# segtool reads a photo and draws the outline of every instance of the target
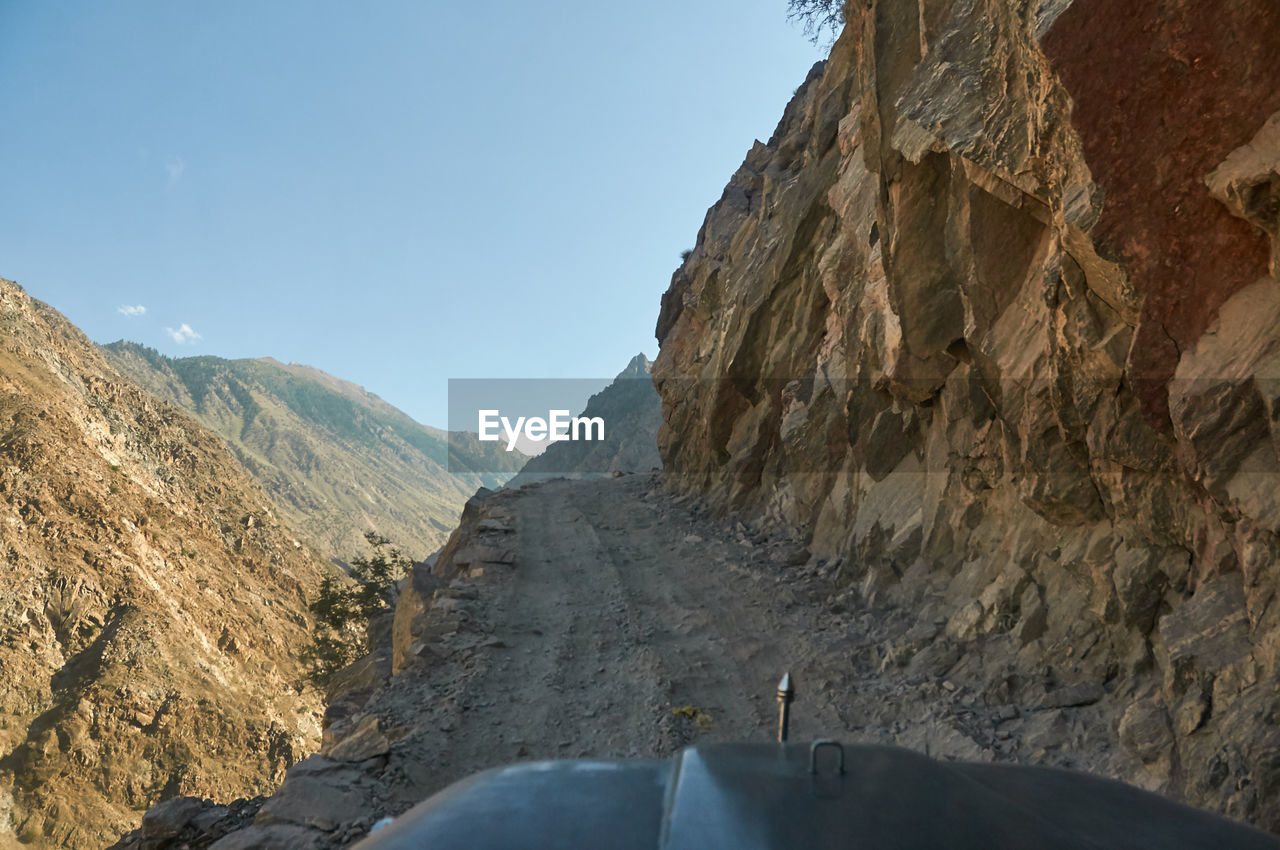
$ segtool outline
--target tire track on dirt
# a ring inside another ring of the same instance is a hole
[[[412,643],[385,636],[375,652],[345,671],[346,685],[330,694],[331,721],[321,753],[296,764],[247,830],[293,842],[304,833],[315,848],[339,848],[364,835],[379,817],[401,813],[425,797],[478,771],[522,761],[567,758],[661,758],[690,743],[772,740],[776,731],[775,685],[783,671],[791,672],[800,686],[790,725],[793,741],[820,738],[897,743],[943,755],[990,758],[1025,747],[1011,732],[997,739],[997,725],[1019,716],[1008,707],[983,707],[972,701],[974,687],[892,665],[915,613],[853,605],[849,591],[832,587],[833,569],[812,561],[802,543],[778,532],[710,516],[697,500],[666,493],[658,475],[594,481],[556,481],[483,495],[474,503],[440,572],[418,577],[427,588],[447,575],[415,617]],[[1034,734],[1056,734],[1049,715]],[[389,676],[394,651],[404,670]]]
[[[803,677],[813,667],[817,652],[807,639],[808,617],[788,617],[786,610],[793,594],[779,582],[776,569],[751,569],[753,547],[707,534],[706,524],[693,522],[683,511],[673,510],[670,499],[644,479],[613,483],[603,492],[583,487],[569,490],[570,500],[591,524],[608,560],[616,565],[628,607],[643,624],[644,644],[632,647],[656,657],[669,709],[692,704],[713,718],[711,730],[659,743],[658,753],[663,755],[694,737],[707,740],[748,740],[772,736],[777,713],[772,691],[781,673],[789,669]],[[821,706],[810,698],[797,712],[797,735],[809,730],[833,735],[843,726],[833,710],[813,711]]]

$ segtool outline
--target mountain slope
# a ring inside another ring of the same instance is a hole
[[[650,363],[643,354],[638,354],[607,388],[591,396],[580,416],[587,418],[599,417],[605,422],[605,439],[599,442],[583,441],[562,441],[551,444],[542,454],[529,459],[518,475],[507,483],[511,488],[554,477],[576,478],[602,476],[616,471],[626,473],[649,472],[662,466],[657,449],[657,432],[661,422],[661,403],[650,377]]]
[[[8,281],[0,280],[0,545],[5,564],[0,603],[0,847],[15,841],[81,848],[102,847],[159,798],[191,792],[224,800],[264,790],[315,743],[318,708],[294,690],[301,673],[294,653],[308,640],[306,602],[324,568],[320,558],[296,542],[275,518],[265,494],[249,479],[217,437],[113,371],[96,347],[64,318]]]
[[[223,437],[242,463],[272,497],[286,522],[331,557],[344,560],[364,550],[363,531],[377,530],[415,558],[423,558],[445,541],[468,497],[480,486],[496,486],[518,468],[518,459],[485,443],[457,441],[451,447],[446,432],[422,426],[388,403],[357,386],[305,365],[280,363],[270,358],[234,360],[208,356],[171,359],[141,345],[120,341],[103,347],[111,364],[157,396],[178,406]],[[452,474],[447,468],[493,470],[482,474]]]

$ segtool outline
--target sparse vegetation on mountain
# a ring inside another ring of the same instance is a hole
[[[232,360],[211,356],[169,358],[145,346],[122,341],[102,347],[110,363],[155,395],[179,407],[222,436],[241,462],[274,500],[282,518],[302,537],[330,558],[342,559],[362,545],[361,534],[371,527],[399,541],[408,556],[422,558],[444,542],[466,499],[480,486],[496,487],[517,470],[523,459],[486,443],[451,438],[444,430],[424,426],[371,392],[310,367],[283,363],[269,358]]]

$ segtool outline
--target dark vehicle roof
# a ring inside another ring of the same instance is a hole
[[[532,763],[486,771],[443,790],[356,846],[362,850],[528,848],[532,850],[603,848],[622,850],[763,850],[775,848],[874,848],[878,850],[1001,850],[1005,848],[1127,850],[1226,850],[1280,850],[1280,838],[1115,781],[1058,769],[940,761],[892,747],[822,745],[815,753],[808,744],[724,744],[687,748],[670,761],[565,761]]]

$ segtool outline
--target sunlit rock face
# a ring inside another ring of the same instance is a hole
[[[798,91],[768,144],[756,143],[706,219],[694,250],[673,277],[657,322],[661,351],[652,371],[664,404],[659,446],[670,485],[805,535],[813,558],[837,564],[840,583],[864,604],[908,606],[958,652],[949,668],[926,672],[985,682],[983,699],[1062,712],[1089,727],[1078,736],[1067,731],[1022,758],[1079,763],[1275,829],[1280,827],[1280,733],[1276,684],[1280,618],[1273,601],[1280,520],[1277,402],[1280,373],[1280,284],[1271,250],[1279,232],[1280,15],[1270,0],[1246,0],[1213,10],[1180,0],[1139,2],[1121,14],[1093,0],[869,0],[851,5],[844,35]]]
[[[101,849],[138,824],[146,806],[170,797],[196,794],[225,802],[273,789],[287,767],[319,745],[319,699],[301,692],[299,654],[310,640],[307,597],[313,595],[323,570],[320,558],[282,527],[266,498],[215,435],[112,370],[94,345],[64,318],[8,281],[0,280],[0,680],[0,844]]]

